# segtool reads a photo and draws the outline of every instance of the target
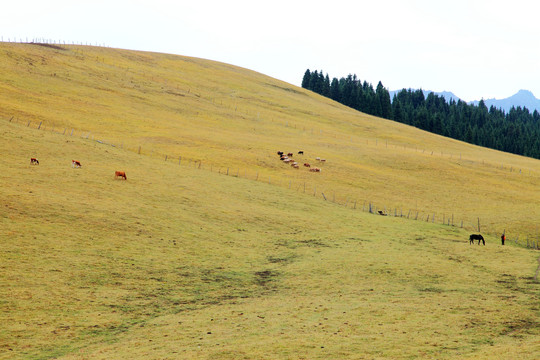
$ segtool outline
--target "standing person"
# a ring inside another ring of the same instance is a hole
[[[505,242],[505,233],[503,232],[502,236],[501,234],[501,240],[503,246]]]

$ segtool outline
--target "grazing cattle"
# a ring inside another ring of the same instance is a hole
[[[292,159],[286,158],[283,160],[283,162],[288,163],[294,161]]]
[[[292,165],[293,168],[298,169],[299,169],[299,165],[295,163],[295,164]]]
[[[39,165],[39,163],[38,159],[34,158],[31,158],[30,163],[31,164]]]
[[[320,161],[322,159],[320,157],[316,157],[316,161]]]
[[[312,168],[310,168],[309,171],[312,172],[321,172],[321,169],[316,167]]]
[[[279,156],[283,156],[284,153],[282,151],[278,151],[277,153]]]
[[[292,157],[293,155],[293,153],[288,153],[287,156]]]
[[[304,155],[304,151],[298,151],[299,156],[300,155]]]
[[[471,234],[469,238],[470,242],[470,244],[473,244],[474,242],[474,240],[478,240],[478,244],[479,246],[481,241],[485,246],[485,241],[482,235],[480,234]]]
[[[72,167],[73,167],[76,168],[74,167],[80,168],[82,166],[80,162],[75,160],[72,160]]]
[[[326,162],[326,159],[320,159],[320,162]]]
[[[124,178],[122,179],[127,180],[127,177],[125,172],[123,171],[115,171],[115,179],[120,178]]]
[[[308,163],[304,163],[304,166],[309,168],[311,165]]]
[[[298,163],[295,161],[294,160],[291,164],[291,166],[298,166]]]
[[[378,214],[383,216],[387,216],[387,214],[385,214],[381,209],[380,211],[379,209]]]

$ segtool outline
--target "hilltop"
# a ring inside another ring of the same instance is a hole
[[[539,161],[489,150],[440,137],[404,125],[362,114],[305,90],[236,66],[187,57],[83,46],[46,47],[33,44],[0,44],[0,149],[4,155],[0,186],[3,251],[0,256],[0,358],[114,359],[119,358],[331,358],[491,358],[504,354],[511,358],[538,358],[538,283],[534,280],[537,252],[523,246],[535,237],[540,167]],[[323,168],[320,174],[290,167],[279,160],[276,151],[294,152],[294,159]],[[467,236],[480,224],[487,246],[469,245]],[[505,230],[509,239],[505,248],[499,245],[499,234]],[[127,181],[114,179],[114,170],[126,171]],[[71,168],[72,158],[82,162],[82,168]],[[31,166],[29,157],[38,157],[41,164]],[[389,216],[368,213],[371,206]]]

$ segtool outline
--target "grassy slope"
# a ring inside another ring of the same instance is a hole
[[[512,246],[469,247],[464,230],[435,224],[372,216],[274,185],[198,170],[186,163],[182,166],[87,140],[31,129],[2,121],[0,135],[3,171],[0,177],[2,245],[0,307],[0,358],[44,358],[63,355],[69,358],[118,358],[130,355],[141,358],[275,358],[382,357],[537,358],[540,351],[538,341],[538,284],[532,283],[536,253]],[[316,185],[360,196],[376,195],[388,201],[409,201],[412,192],[421,205],[461,206],[460,201],[475,194],[473,190],[453,200],[444,190],[447,184],[457,185],[464,166],[475,175],[465,185],[506,206],[519,189],[533,189],[535,179],[468,162],[437,158],[413,150],[393,151],[380,144],[385,135],[392,144],[423,141],[425,146],[500,163],[514,163],[535,171],[536,161],[481,150],[355,113],[295,88],[284,92],[285,84],[233,67],[190,59],[88,48],[62,56],[80,57],[89,76],[75,72],[76,64],[56,68],[57,76],[51,76],[33,60],[42,73],[27,77],[2,71],[10,90],[2,93],[2,111],[19,117],[86,129],[114,141],[137,144],[144,139],[158,151],[223,163],[301,182],[306,172],[293,173],[274,160],[275,148],[302,148],[330,159]],[[97,76],[90,68],[99,57],[142,67],[141,58],[171,63],[179,68],[207,66],[210,80],[203,80],[204,71],[184,78],[192,79],[180,100],[192,97],[191,110],[199,115],[174,117],[165,110],[176,105],[178,111],[190,107],[180,102],[155,102],[165,96],[159,92],[138,111],[128,92],[152,92],[146,87],[121,89],[101,119],[97,86],[74,86]],[[200,95],[221,75],[239,93],[237,106],[215,105],[224,88],[215,83],[213,102]],[[40,58],[58,61],[50,48],[12,46],[12,57],[2,57],[4,67],[12,58]],[[37,85],[58,80],[60,70],[71,72],[73,91],[54,93],[52,86]],[[165,113],[152,125],[137,122],[142,111],[161,110]],[[113,181],[113,171],[126,169],[129,181]],[[425,178],[443,171],[447,180],[440,185]],[[82,170],[69,167],[72,158],[84,161]],[[28,157],[39,156],[41,166],[29,166]],[[97,103],[89,107],[72,105],[78,100]],[[178,130],[164,131],[172,123],[178,123]],[[14,88],[25,89],[17,101]],[[495,218],[500,213],[490,207],[489,214]],[[205,113],[213,106],[224,110]],[[125,109],[125,123],[119,122]]]
[[[203,167],[230,167],[253,178],[270,176],[283,184],[305,184],[310,192],[333,194],[341,204],[348,199],[374,203],[379,207],[396,208],[402,211],[434,216],[439,223],[453,214],[455,222],[473,230],[480,218],[483,232],[497,236],[505,229],[511,238],[538,238],[537,220],[539,216],[540,161],[488,150],[426,133],[410,127],[358,113],[314,94],[254,72],[224,64],[186,57],[88,47],[66,47],[64,51],[36,45],[0,44],[0,115],[36,127],[40,121],[48,128],[75,129],[75,133],[111,142],[144,154],[163,157],[202,160]],[[295,151],[301,149],[307,154],[297,160],[312,162],[318,156],[328,159],[323,176],[314,177],[305,171],[295,171],[276,160],[276,150]]]

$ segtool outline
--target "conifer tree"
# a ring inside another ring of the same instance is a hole
[[[309,69],[307,69],[304,75],[301,86],[302,88],[309,89],[310,91],[309,85],[310,87],[311,77],[311,73]]]

